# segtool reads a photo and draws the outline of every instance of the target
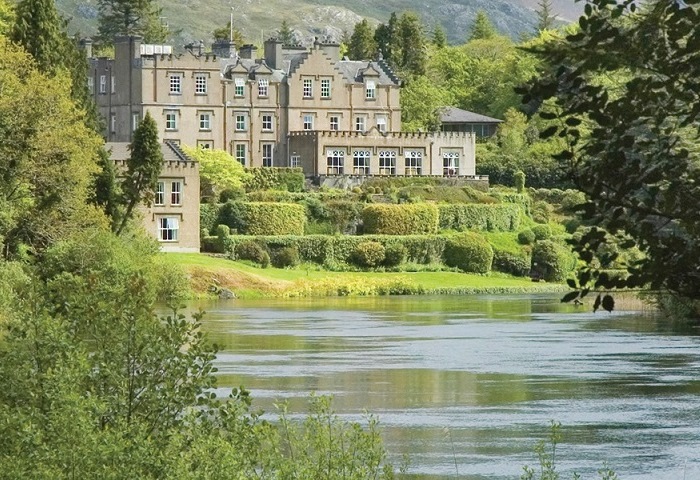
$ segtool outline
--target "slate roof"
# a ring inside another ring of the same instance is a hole
[[[177,144],[169,141],[165,141],[161,143],[161,150],[165,161],[171,161],[190,162],[194,161],[187,156],[180,148]],[[129,148],[130,143],[126,142],[107,142],[105,145],[106,150],[110,152],[110,158],[114,161],[126,161],[130,156],[130,152]]]
[[[371,67],[381,74],[377,79],[377,85],[398,85],[399,81],[383,62],[371,61],[361,61],[341,60],[335,63],[335,66],[349,83],[363,83],[362,72]]]
[[[445,107],[442,111],[440,118],[441,123],[478,123],[482,124],[487,123],[501,123],[504,121],[454,107]]]

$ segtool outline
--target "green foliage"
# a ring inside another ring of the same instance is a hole
[[[525,184],[525,173],[520,170],[514,173],[514,186],[517,192],[517,193],[521,194],[524,192]]]
[[[521,210],[519,206],[514,204],[465,204],[461,205],[439,205],[439,225],[441,230],[451,230],[462,231],[467,230],[502,231],[510,231],[518,228],[520,221]]]
[[[373,241],[365,241],[358,244],[353,251],[352,256],[353,263],[363,267],[373,268],[381,264],[385,259],[385,248],[381,243]]]
[[[536,11],[537,17],[537,24],[536,28],[537,32],[553,29],[555,24],[556,16],[553,11],[552,4],[551,0],[538,0],[538,7]]]
[[[292,168],[265,167],[261,168],[246,168],[245,171],[249,174],[244,180],[244,184],[246,191],[250,192],[264,190],[279,190],[291,192],[303,192],[305,184],[305,177],[302,168]]]
[[[366,19],[362,19],[360,22],[356,23],[348,47],[348,57],[353,60],[371,60],[375,58],[377,47],[374,38],[374,31]]]
[[[242,32],[237,28],[231,29],[232,25],[230,19],[224,27],[217,28],[212,32],[212,36],[215,41],[232,41],[235,47],[239,49],[247,43]]]
[[[397,40],[393,42],[394,48],[392,55],[396,63],[397,70],[407,76],[419,76],[424,74],[426,70],[427,58],[426,38],[423,25],[417,13],[409,11],[406,11],[399,17],[396,30],[397,36]]]
[[[537,239],[535,234],[532,229],[526,228],[518,233],[518,242],[523,245],[530,245],[534,244]]]
[[[468,41],[488,39],[493,37],[497,34],[495,28],[488,17],[485,11],[479,10],[477,13],[470,31]]]
[[[396,267],[406,262],[408,254],[407,248],[401,244],[392,243],[387,245],[385,249],[384,265],[388,267]]]
[[[279,31],[278,29],[277,39],[282,42],[283,45],[294,45],[294,33],[291,28],[287,20],[288,19],[283,19],[280,26]]]
[[[199,163],[200,185],[200,195],[203,202],[215,203],[220,200],[220,195],[225,191],[239,189],[252,177],[239,162],[232,156],[224,150],[212,149],[195,148],[187,146],[181,146],[186,155]]]
[[[215,226],[218,225],[218,221],[220,214],[221,205],[214,204],[200,203],[200,227],[201,231],[208,235],[213,233]]]
[[[517,253],[513,253],[509,251],[501,250],[494,248],[493,269],[497,271],[517,276],[524,276],[528,275],[531,269],[531,265],[532,259],[530,251],[526,249],[522,249]]]
[[[214,247],[214,251],[221,253],[231,253],[234,249],[235,245],[230,235],[231,234],[230,229],[227,225],[217,225],[214,232],[216,236],[216,243]]]
[[[279,268],[296,267],[300,262],[300,257],[298,248],[295,246],[291,246],[289,247],[285,247],[276,252],[272,258],[272,262],[275,267]]]
[[[14,5],[8,1],[10,0],[0,0],[0,36],[5,36],[14,22],[15,20],[15,16],[13,6]]]
[[[305,211],[302,206],[294,204],[276,203],[251,202],[242,204],[246,226],[244,233],[252,235],[302,235],[304,231],[304,227],[306,220]]]
[[[563,282],[573,270],[575,266],[575,261],[570,250],[562,245],[550,240],[543,240],[535,242],[532,255],[532,269],[542,277],[545,281],[558,282]]]
[[[554,211],[554,207],[549,203],[542,201],[534,201],[532,208],[532,218],[535,222],[544,224],[549,222],[552,218]]]
[[[445,264],[452,267],[456,267],[465,272],[486,274],[491,271],[494,255],[493,249],[483,236],[472,232],[465,232],[448,238],[443,255]]]
[[[239,243],[235,243],[234,251],[236,259],[248,260],[260,264],[260,265],[269,264],[270,260],[270,256],[266,249],[259,243],[253,240],[246,240]]]
[[[547,224],[536,224],[531,227],[531,230],[536,240],[544,240],[548,239],[552,236],[551,227]]]
[[[167,39],[169,32],[167,26],[160,21],[162,10],[155,0],[99,0],[98,35],[101,43],[112,45],[118,36],[139,36],[143,38],[145,43],[162,43]]]
[[[407,81],[402,88],[400,97],[402,126],[403,131],[426,131],[430,132],[437,131],[441,125],[440,120],[441,108],[453,103],[453,97],[450,92],[438,86],[428,76],[416,76]]]
[[[438,224],[438,210],[436,206],[431,204],[389,205],[369,205],[363,209],[362,216],[365,233],[372,234],[399,235],[432,234],[437,232]]]

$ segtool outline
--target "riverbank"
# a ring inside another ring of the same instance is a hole
[[[177,265],[185,271],[188,276],[193,296],[200,298],[209,298],[217,296],[219,292],[228,290],[240,298],[348,296],[430,294],[529,293],[562,292],[568,290],[565,285],[532,281],[528,278],[516,277],[498,273],[479,275],[447,271],[435,272],[334,272],[310,268],[280,269],[271,267],[263,269],[245,263],[205,254],[166,253],[164,257],[167,263]]]

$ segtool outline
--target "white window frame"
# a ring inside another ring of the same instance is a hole
[[[195,74],[195,95],[206,95],[208,92],[208,78],[206,74],[200,74]]]
[[[354,150],[353,153],[353,175],[369,175],[370,171],[371,153],[369,150]]]
[[[110,132],[114,134],[115,132],[116,134],[116,113],[111,113],[110,118]]]
[[[138,113],[132,113],[132,131],[135,131],[139,124],[141,119],[141,115]]]
[[[270,143],[264,143],[261,145],[262,155],[262,167],[273,167],[274,144]]]
[[[367,80],[365,86],[365,99],[368,100],[375,100],[376,98],[376,82],[373,80]]]
[[[247,151],[246,144],[240,143],[239,144],[235,144],[235,156],[236,160],[244,166],[246,165],[246,159]]]
[[[355,131],[362,132],[366,131],[366,118],[363,116],[357,116],[355,119]]]
[[[376,120],[377,130],[383,133],[386,133],[387,129],[387,120],[386,116],[381,115],[376,118]]]
[[[303,117],[303,130],[308,131],[313,130],[314,120],[314,115],[312,114],[304,114]]]
[[[234,81],[234,96],[237,97],[243,97],[245,94],[245,80],[242,78],[235,78]]]
[[[110,92],[113,94],[116,93],[116,79],[114,75],[112,75],[111,78]]]
[[[321,79],[321,85],[320,90],[321,94],[321,98],[326,99],[327,99],[331,98],[331,79]]]
[[[396,151],[391,150],[379,151],[379,174],[383,175],[396,176]]]
[[[169,111],[165,111],[166,123],[165,127],[166,131],[177,131],[178,127],[178,112],[173,110]]]
[[[422,175],[422,168],[423,152],[418,150],[405,150],[404,153],[405,165],[405,169],[404,174],[408,176],[418,175]]]
[[[100,75],[99,93],[103,95],[106,94],[106,75]]]
[[[235,131],[246,131],[247,129],[247,116],[246,114],[236,113],[235,116]]]
[[[182,74],[169,74],[169,95],[182,95]]]
[[[175,217],[158,217],[158,240],[162,242],[177,242],[179,235],[179,218]]]
[[[329,120],[330,128],[331,131],[338,131],[339,129],[340,120],[339,119],[340,117],[336,115],[332,115],[334,116],[330,116]]]
[[[274,118],[273,114],[263,114],[262,117],[261,121],[262,125],[262,130],[266,132],[271,132],[274,130],[273,127],[274,123],[273,122],[273,118]]]
[[[211,112],[200,112],[199,115],[199,130],[202,131],[211,131]]]
[[[304,78],[303,81],[303,98],[308,99],[313,98],[313,79],[309,78]]]
[[[268,97],[269,93],[269,80],[267,79],[262,78],[258,80],[258,97]]]
[[[292,168],[296,168],[300,167],[301,163],[301,159],[299,155],[291,155],[290,157],[290,161],[289,166]]]
[[[443,162],[443,176],[459,176],[459,163],[460,157],[459,153],[453,152],[446,152],[442,154]]]
[[[165,205],[165,181],[158,181],[156,187],[154,198],[154,206],[161,206]]]
[[[345,151],[341,149],[328,149],[326,153],[327,167],[326,175],[344,175],[344,163]]]
[[[182,206],[183,194],[182,188],[183,184],[181,180],[171,180],[170,201],[171,206]]]

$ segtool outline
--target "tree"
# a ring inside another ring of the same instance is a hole
[[[133,140],[129,147],[131,152],[127,164],[127,168],[122,185],[125,209],[123,217],[116,230],[116,234],[121,234],[127,223],[133,216],[135,207],[141,203],[149,206],[152,201],[157,185],[158,178],[162,169],[163,157],[158,135],[158,127],[148,111],[134,133]]]
[[[5,35],[8,31],[14,22],[14,4],[12,4],[7,0],[0,0],[0,35]]]
[[[168,36],[168,27],[161,22],[161,8],[157,5],[156,0],[98,0],[99,11],[98,24],[98,34],[101,42],[110,45],[114,43],[114,39],[118,36],[143,36],[145,43],[162,43]]]
[[[231,31],[231,22],[230,19],[225,27],[218,28],[213,31],[212,34],[215,41],[221,41],[219,40],[229,41],[229,40],[233,42],[236,48],[240,48],[242,46],[246,43],[245,39],[241,31],[235,28]],[[230,37],[233,35],[233,38]]]
[[[375,31],[374,37],[378,52],[381,54],[383,59],[390,65],[395,68],[396,66],[396,54],[399,50],[398,27],[398,19],[396,13],[393,11],[387,24],[380,24]]]
[[[402,89],[400,100],[402,109],[402,128],[406,131],[434,131],[438,130],[440,123],[439,117],[441,108],[452,104],[452,98],[449,92],[437,86],[428,78],[424,76],[417,76],[408,81]]]
[[[295,42],[294,37],[294,33],[286,19],[283,20],[278,31],[278,40],[282,42],[283,45],[293,45]]]
[[[433,45],[439,49],[443,48],[447,45],[447,41],[446,34],[444,28],[440,24],[436,24],[436,25],[433,31]]]
[[[537,22],[537,33],[545,30],[549,30],[553,28],[556,17],[554,13],[553,13],[551,0],[538,0],[538,8],[536,12],[538,21]]]
[[[551,67],[549,73],[529,88],[524,99],[550,100],[553,106],[543,109],[540,116],[560,122],[543,132],[544,137],[556,134],[567,140],[567,147],[556,156],[579,189],[587,195],[588,201],[580,208],[584,218],[594,226],[573,245],[587,266],[579,272],[577,281],[570,284],[577,289],[565,299],[586,295],[589,288],[604,290],[620,287],[647,288],[668,292],[697,304],[700,299],[700,274],[697,260],[700,256],[700,211],[695,207],[700,195],[700,155],[698,151],[700,104],[695,86],[700,73],[700,53],[697,27],[700,10],[697,2],[646,1],[641,9],[634,0],[623,1],[591,0],[579,22],[580,31],[561,40],[550,42],[538,50]],[[610,276],[591,267],[597,251],[616,240],[623,248],[638,247],[645,255],[627,265],[627,276]],[[598,297],[594,306],[609,309],[613,306],[609,297]]]
[[[397,27],[397,46],[400,46],[400,50],[394,50],[394,52],[400,52],[400,56],[395,60],[397,64],[399,71],[406,75],[422,75],[426,72],[427,58],[427,42],[422,24],[418,15],[414,12],[404,12],[399,19]]]
[[[495,28],[488,17],[485,11],[479,10],[472,25],[468,39],[468,41],[483,39],[488,39],[493,37],[497,34]]]
[[[374,38],[374,31],[365,18],[355,25],[353,33],[351,36],[348,48],[348,55],[350,59],[357,60],[363,60],[372,59],[375,57],[377,48]]]
[[[199,162],[200,184],[200,188],[201,196],[204,201],[218,202],[221,193],[228,190],[234,190],[242,188],[244,182],[252,176],[245,171],[245,167],[232,156],[223,150],[195,148],[183,146],[184,152],[190,157]]]
[[[58,14],[53,0],[23,0],[17,3],[15,21],[10,36],[13,41],[23,46],[26,51],[34,58],[41,72],[54,73],[64,65],[64,57],[66,53],[68,39],[63,30],[64,21]]]

